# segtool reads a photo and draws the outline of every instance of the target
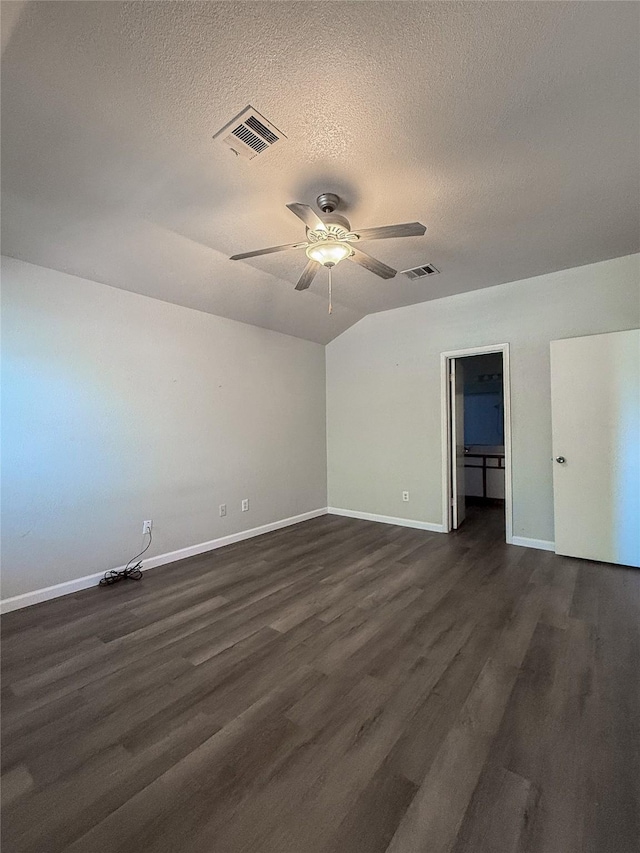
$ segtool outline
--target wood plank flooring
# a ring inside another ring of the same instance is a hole
[[[503,544],[501,510],[472,508],[462,530],[448,536],[329,515],[145,574],[143,581],[86,591],[9,614],[2,619],[3,654],[2,837],[4,853],[437,853],[639,853],[640,837],[640,571],[580,561]]]

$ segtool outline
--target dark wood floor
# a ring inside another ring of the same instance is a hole
[[[3,853],[161,853],[517,853],[638,853],[640,834],[640,572],[504,545],[499,510],[474,510],[460,532],[449,536],[329,516],[145,574],[143,581],[87,591],[3,616]]]

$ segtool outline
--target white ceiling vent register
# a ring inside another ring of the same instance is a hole
[[[256,110],[249,106],[216,133],[212,138],[241,156],[250,160],[263,153],[277,143],[286,139],[285,135]]]
[[[403,275],[407,276],[409,279],[414,280],[440,273],[440,271],[432,264],[426,264],[424,265],[401,271]]]

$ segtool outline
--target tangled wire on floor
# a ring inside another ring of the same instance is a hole
[[[150,530],[148,530],[149,541],[144,549],[138,554],[132,558],[122,570],[111,570],[106,572],[103,578],[100,579],[99,586],[108,586],[127,579],[138,580],[142,579],[142,562],[139,558],[148,550],[152,542],[152,535]]]

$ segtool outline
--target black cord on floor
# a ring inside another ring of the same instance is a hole
[[[143,550],[129,561],[123,570],[111,570],[106,572],[104,576],[99,582],[99,586],[107,586],[112,585],[122,580],[130,579],[137,580],[142,579],[142,561],[138,559],[148,550],[152,542],[152,537],[151,530],[148,530],[149,542]]]

